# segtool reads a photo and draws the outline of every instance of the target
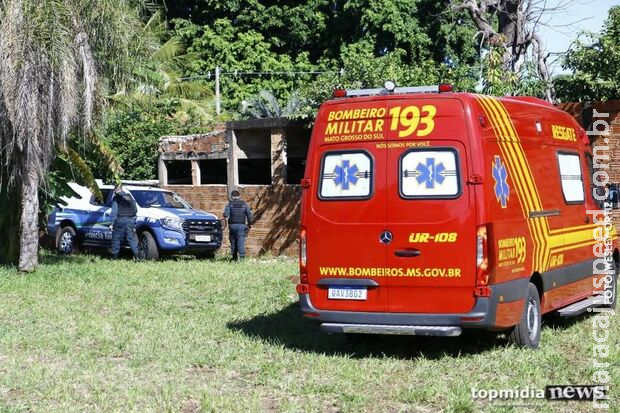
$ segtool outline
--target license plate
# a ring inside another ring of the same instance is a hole
[[[211,236],[207,235],[196,235],[195,237],[195,241],[200,242],[210,242],[211,240]]]
[[[353,300],[367,300],[367,289],[363,288],[336,288],[330,287],[328,290],[328,299]]]

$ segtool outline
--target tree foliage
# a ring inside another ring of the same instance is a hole
[[[620,99],[620,51],[620,5],[609,9],[608,17],[600,33],[581,33],[564,58],[562,68],[572,70],[573,74],[560,76],[554,80],[559,98],[563,101],[602,101],[612,99]]]
[[[451,5],[453,10],[466,11],[478,30],[476,37],[483,48],[483,78],[486,93],[494,94],[496,90],[507,91],[511,94],[520,94],[520,80],[524,79],[527,84],[526,89],[550,101],[555,97],[546,58],[547,58],[543,40],[538,32],[543,16],[549,13],[551,8],[547,6],[546,1],[534,0],[458,0]],[[496,74],[500,76],[500,80],[496,80]]]
[[[457,80],[470,90],[478,77],[473,71],[478,51],[473,41],[474,29],[464,13],[450,11],[449,1],[411,0],[308,0],[300,2],[281,0],[247,0],[231,1],[196,0],[192,1],[167,2],[168,17],[173,18],[174,33],[182,39],[188,51],[199,58],[186,68],[186,76],[212,75],[208,79],[213,86],[213,73],[216,66],[222,67],[221,89],[225,108],[234,112],[242,100],[248,100],[263,90],[269,90],[281,101],[287,101],[294,90],[312,106],[332,92],[330,87],[360,85],[377,88],[388,78],[396,79],[399,85],[426,84],[443,80]],[[297,73],[310,71],[325,72],[319,75]]]
[[[158,143],[160,137],[166,135],[180,135],[204,132],[210,126],[203,122],[201,116],[190,108],[187,112],[180,110],[182,102],[172,99],[165,100],[136,101],[127,106],[120,107],[110,110],[99,131],[105,144],[111,149],[123,170],[123,178],[131,180],[157,179]],[[94,162],[93,166],[98,176],[107,179],[111,178],[107,172],[107,166],[101,162]]]

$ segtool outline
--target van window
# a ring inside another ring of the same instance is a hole
[[[373,163],[369,154],[365,152],[357,151],[355,152],[329,152],[324,155],[322,162],[319,196],[322,199],[366,199],[371,196],[372,180],[372,171]]]
[[[460,180],[458,170],[458,163],[457,152],[453,149],[447,148],[445,149],[421,150],[412,150],[406,153],[401,157],[399,170],[401,196],[405,198],[454,198],[460,195]]]
[[[558,153],[558,158],[561,182],[562,189],[564,198],[567,203],[580,203],[584,201],[584,191],[582,175],[579,157],[579,154],[562,153]]]

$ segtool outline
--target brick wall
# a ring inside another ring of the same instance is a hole
[[[299,231],[301,186],[287,184],[287,149],[291,146],[293,158],[305,156],[311,131],[307,124],[299,124],[282,118],[229,122],[225,125],[220,125],[213,131],[205,134],[182,136],[165,136],[160,139],[160,166],[159,170],[160,182],[164,187],[178,193],[195,207],[215,214],[221,218],[228,199],[228,193],[236,188],[241,192],[242,199],[248,203],[254,215],[254,223],[247,240],[247,254],[253,256],[266,254],[294,256],[298,254],[298,243],[297,239]],[[255,158],[271,157],[271,185],[239,185],[238,159],[251,159]],[[204,159],[227,159],[227,185],[201,185],[199,162]],[[164,164],[165,160],[187,160],[192,162],[192,185],[167,185],[167,169]],[[224,231],[223,251],[229,253],[228,231]]]
[[[284,255],[295,256],[298,252],[298,231],[300,216],[300,208],[301,188],[297,185],[275,185],[271,186],[239,186],[242,197],[250,206],[255,217],[255,223],[250,232],[247,242],[248,255],[261,255],[267,253],[275,255]],[[215,214],[221,218],[227,201],[227,187],[223,185],[190,186],[186,185],[171,185],[165,187],[181,195],[195,207]],[[230,249],[227,230],[225,230],[222,248],[228,254]]]
[[[609,175],[611,183],[620,183],[620,100],[600,102],[591,103],[591,107],[599,113],[606,113],[610,116],[598,117],[592,117],[589,123],[599,120],[605,121],[610,127],[609,135],[605,135],[601,134],[597,135],[593,134],[590,137],[593,146],[608,146],[609,149],[602,152],[608,154],[610,158],[610,167],[607,171]],[[560,109],[564,110],[574,116],[578,122],[587,128],[590,125],[583,125],[584,121],[584,104],[580,102],[575,103],[564,103],[557,105]],[[620,210],[613,210],[613,216],[616,226],[620,225]],[[599,124],[598,131],[604,131],[604,124]]]
[[[204,134],[199,134],[184,136],[165,136],[160,138],[159,147],[160,152],[168,154],[183,154],[191,157],[192,154],[209,153],[209,154],[220,153],[226,153],[226,147],[225,128],[224,124],[220,124],[215,127],[214,131]]]

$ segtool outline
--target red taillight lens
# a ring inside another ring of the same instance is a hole
[[[309,292],[309,288],[308,284],[297,284],[296,288],[296,292],[299,294],[308,294]]]
[[[447,92],[452,92],[453,90],[453,85],[451,84],[440,84],[439,87],[439,91],[440,93]]]
[[[476,259],[477,271],[476,286],[486,286],[489,280],[488,267],[488,246],[487,229],[486,225],[478,226],[476,243],[477,253],[477,261]]]
[[[300,232],[300,247],[299,256],[300,276],[300,280],[302,284],[308,284],[307,265],[307,248],[306,231],[303,227]]]
[[[342,98],[347,96],[347,92],[346,89],[335,89],[333,93],[333,97],[336,98]]]

